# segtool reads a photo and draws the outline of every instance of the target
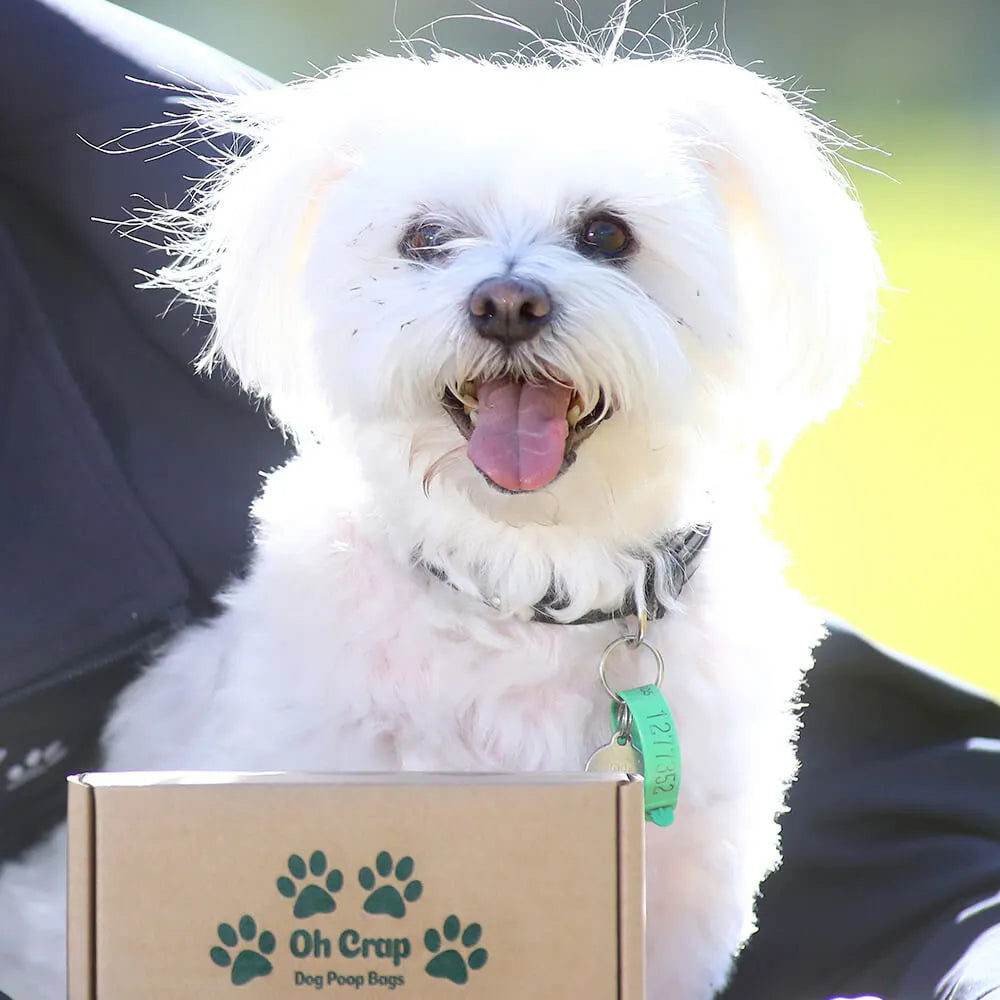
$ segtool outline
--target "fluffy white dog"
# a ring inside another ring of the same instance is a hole
[[[578,771],[611,733],[597,661],[634,611],[649,613],[649,638],[667,661],[662,688],[674,713],[684,756],[684,783],[674,826],[648,828],[649,996],[705,1000],[724,984],[733,957],[752,928],[757,887],[778,859],[776,816],[795,768],[793,701],[822,627],[817,613],[783,583],[781,556],[760,526],[767,468],[799,431],[838,404],[855,376],[870,336],[880,272],[869,229],[833,164],[825,130],[770,83],[718,57],[689,54],[640,61],[580,53],[556,66],[528,60],[486,64],[456,57],[363,59],[320,79],[217,106],[213,124],[249,136],[254,149],[226,166],[182,222],[174,263],[158,277],[216,311],[210,360],[224,359],[301,441],[301,455],[269,479],[255,511],[259,527],[252,574],[224,595],[225,614],[182,635],[123,696],[105,735],[109,768]],[[19,1000],[54,1000],[64,994],[56,942],[62,930],[61,833],[4,872],[0,884],[0,986]],[[621,687],[650,680],[651,663],[640,650],[615,659]]]

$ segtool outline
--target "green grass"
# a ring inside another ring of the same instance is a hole
[[[908,122],[878,136],[879,144],[895,155],[876,164],[900,183],[854,171],[872,228],[877,231],[892,290],[884,294],[880,343],[848,406],[797,443],[775,483],[772,529],[793,555],[791,579],[801,590],[878,639],[1000,694],[997,642],[1000,546],[1000,171],[1000,134],[980,123],[941,119]]]

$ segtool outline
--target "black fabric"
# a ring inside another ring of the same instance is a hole
[[[92,219],[124,219],[140,194],[159,205],[178,205],[194,177],[208,169],[194,153],[112,155],[92,148],[180,109],[175,94],[130,82],[129,77],[169,84],[190,80],[215,91],[250,85],[251,72],[173,32],[105,3],[4,0],[0,38],[0,315],[0,859],[20,848],[62,811],[66,770],[95,763],[95,738],[107,704],[147,654],[176,624],[213,612],[213,596],[231,574],[241,571],[248,544],[247,511],[263,470],[279,465],[290,451],[280,436],[225,377],[195,378],[190,367],[206,333],[184,306],[166,312],[168,294],[136,290],[136,270],[150,270],[161,256]]]
[[[0,728],[5,744],[0,767],[5,781],[0,800],[0,858],[13,857],[34,842],[45,831],[66,817],[65,775],[94,770],[100,767],[99,738],[109,707],[126,684],[135,678],[139,663],[156,639],[148,640],[139,640],[132,651],[117,646],[106,664],[88,665],[73,674],[61,674],[21,690],[0,702]]]
[[[760,928],[739,960],[725,1000],[755,1000],[766,997],[801,1000],[869,994],[895,1000],[973,1000],[1000,988],[1000,704],[950,679],[874,646],[840,625],[820,649],[806,688],[800,749],[802,764],[783,823],[784,866],[766,882],[759,910]]]

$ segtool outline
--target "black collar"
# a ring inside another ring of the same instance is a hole
[[[700,555],[710,536],[712,525],[698,524],[674,532],[664,537],[647,550],[636,550],[633,555],[645,563],[644,592],[646,614],[649,620],[661,619],[667,611],[667,605],[659,599],[658,593],[666,593],[671,598],[677,598],[697,567]],[[562,622],[556,615],[568,606],[569,602],[553,583],[542,599],[534,606],[531,621],[551,624],[582,625],[622,619],[637,615],[639,611],[634,590],[626,592],[621,603],[611,611],[593,610],[569,622]],[[441,568],[424,560],[417,553],[413,563],[452,588],[457,589]],[[488,606],[492,606],[488,600],[483,600]]]

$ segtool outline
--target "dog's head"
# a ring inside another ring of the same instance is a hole
[[[753,466],[761,444],[780,450],[806,425],[838,405],[856,373],[871,331],[880,268],[862,214],[832,165],[817,125],[772,85],[722,59],[681,55],[661,60],[585,60],[571,65],[485,64],[459,58],[362,60],[325,78],[235,101],[220,116],[255,140],[252,151],[231,164],[203,197],[179,259],[163,278],[204,299],[218,315],[209,357],[223,358],[293,431],[323,435],[331,421],[349,419],[365,460],[381,476],[449,494],[507,521],[630,519],[639,531],[660,530],[668,519],[696,517],[699,498],[740,479],[733,469]]]

